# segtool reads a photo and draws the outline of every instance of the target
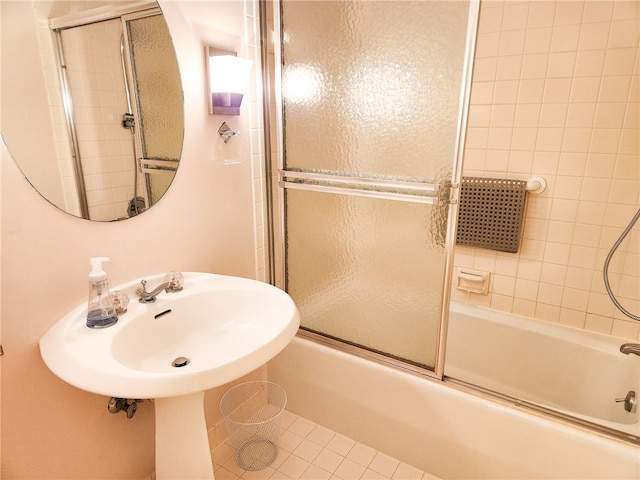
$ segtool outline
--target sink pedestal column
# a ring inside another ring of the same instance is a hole
[[[154,399],[155,407],[156,449],[156,480],[213,480],[214,476],[211,455],[204,410],[204,392],[174,397]]]

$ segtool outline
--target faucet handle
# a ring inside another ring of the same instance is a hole
[[[181,291],[183,289],[184,277],[182,273],[175,271],[171,271],[166,274],[165,278],[165,282],[169,282],[169,286],[166,289],[166,291],[172,293]]]
[[[140,296],[147,294],[146,287],[147,282],[146,279],[142,279],[140,283],[141,286],[136,290],[136,294]]]
[[[121,291],[112,291],[111,294],[112,300],[117,314],[119,315],[123,314],[127,312],[127,308],[130,301],[129,296],[125,293]]]

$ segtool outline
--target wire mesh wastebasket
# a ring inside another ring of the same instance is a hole
[[[223,416],[230,442],[235,450],[236,463],[244,469],[253,471],[264,469],[273,463],[277,457],[280,432],[281,417],[286,405],[286,393],[283,388],[273,382],[255,381],[240,384],[233,387],[225,393],[220,402],[220,409]]]

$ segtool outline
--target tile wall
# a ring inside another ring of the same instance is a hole
[[[250,58],[253,62],[252,74],[254,78],[250,83],[254,89],[250,94],[251,154],[254,189],[253,187],[254,203],[256,260],[256,278],[262,281],[268,281],[267,275],[267,241],[267,234],[266,195],[264,183],[265,174],[264,145],[263,139],[264,129],[262,96],[261,65],[260,29],[259,10],[258,3],[251,0],[245,0],[245,32],[247,36],[247,44],[244,54],[245,58]],[[272,7],[270,2],[267,9],[270,14]],[[271,108],[275,112],[275,102]],[[270,17],[271,25],[273,25],[272,17]],[[271,99],[275,98],[272,92]],[[275,136],[271,141],[275,141]]]
[[[640,3],[629,1],[482,1],[476,50],[463,175],[521,179],[540,174],[547,182],[547,191],[537,196],[530,195],[521,250],[515,254],[458,246],[454,265],[491,272],[490,292],[486,296],[462,292],[452,288],[452,299],[620,337],[640,340],[640,323],[628,319],[616,309],[607,296],[602,277],[602,265],[611,247],[640,206],[639,86],[640,82],[639,37]],[[640,224],[619,247],[612,260],[610,271],[611,286],[626,309],[640,313]],[[261,151],[255,141],[254,167],[256,182],[256,212],[261,210],[263,197]],[[273,190],[277,194],[277,142],[274,113],[272,120],[272,150],[274,166]],[[258,213],[258,260],[264,250],[265,221]],[[281,243],[276,246],[278,272],[282,272]],[[260,279],[265,277],[264,260],[258,261]],[[253,114],[259,115],[260,107],[254,103]]]
[[[84,174],[90,218],[97,220],[110,220],[126,216],[128,202],[133,196],[133,185],[135,157],[131,132],[121,127],[122,114],[128,110],[125,100],[125,90],[120,57],[120,39],[122,28],[119,21],[111,20],[63,32],[63,36],[68,66],[69,80],[74,97],[74,110]]]
[[[515,254],[465,247],[456,248],[455,265],[493,273],[488,296],[462,292],[453,288],[452,299],[625,338],[640,339],[640,323],[626,319],[607,297],[601,271],[608,251],[640,206],[639,113],[639,52],[640,3],[633,1],[489,1],[482,1],[464,161],[464,175],[503,178],[526,179],[531,175],[542,175],[548,183],[547,191],[535,197],[530,194],[521,249]],[[611,286],[623,305],[636,314],[640,312],[640,225],[636,226],[614,255],[610,270]]]
[[[264,166],[264,150],[263,135],[264,129],[262,113],[262,82],[258,81],[253,83],[257,89],[252,93],[251,117],[252,133],[251,141],[252,151],[252,161],[254,176],[254,195],[256,218],[256,254],[257,278],[264,281],[268,281],[267,248],[267,235],[266,194],[264,180],[266,174]],[[277,126],[275,81],[272,77],[270,84],[271,113],[270,124],[271,157],[272,167],[271,185],[274,198],[273,219],[275,227],[274,261],[275,265],[275,284],[284,289],[283,266],[284,247],[283,242],[283,233],[278,229],[282,222],[281,216],[282,212],[281,208],[284,203],[282,190],[278,186],[278,173],[280,153]],[[259,66],[261,61],[261,55],[258,4],[250,0],[245,0],[246,17],[245,30],[249,39],[246,56],[254,59],[254,65]],[[274,28],[273,2],[268,0],[266,10],[270,35],[274,34]],[[275,41],[270,41],[268,60],[270,64],[270,72],[275,72],[275,56],[274,49]],[[253,71],[253,75],[262,75],[257,66]]]
[[[62,95],[59,76],[59,68],[54,46],[52,33],[43,20],[37,29],[38,41],[45,80],[47,87],[47,96],[49,103],[51,122],[54,129],[54,134],[56,142],[56,157],[62,183],[62,189],[64,193],[64,205],[58,205],[76,216],[81,216],[73,166],[73,157],[70,143],[68,140],[69,136]],[[47,18],[48,12],[38,12],[43,18]]]

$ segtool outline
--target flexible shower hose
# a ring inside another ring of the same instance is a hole
[[[640,208],[631,221],[614,244],[606,258],[604,265],[603,272],[605,287],[609,296],[616,307],[625,315],[635,320],[640,321],[640,315],[635,315],[625,309],[616,298],[611,289],[608,276],[608,271],[610,260],[618,247],[631,230],[640,217]]]

